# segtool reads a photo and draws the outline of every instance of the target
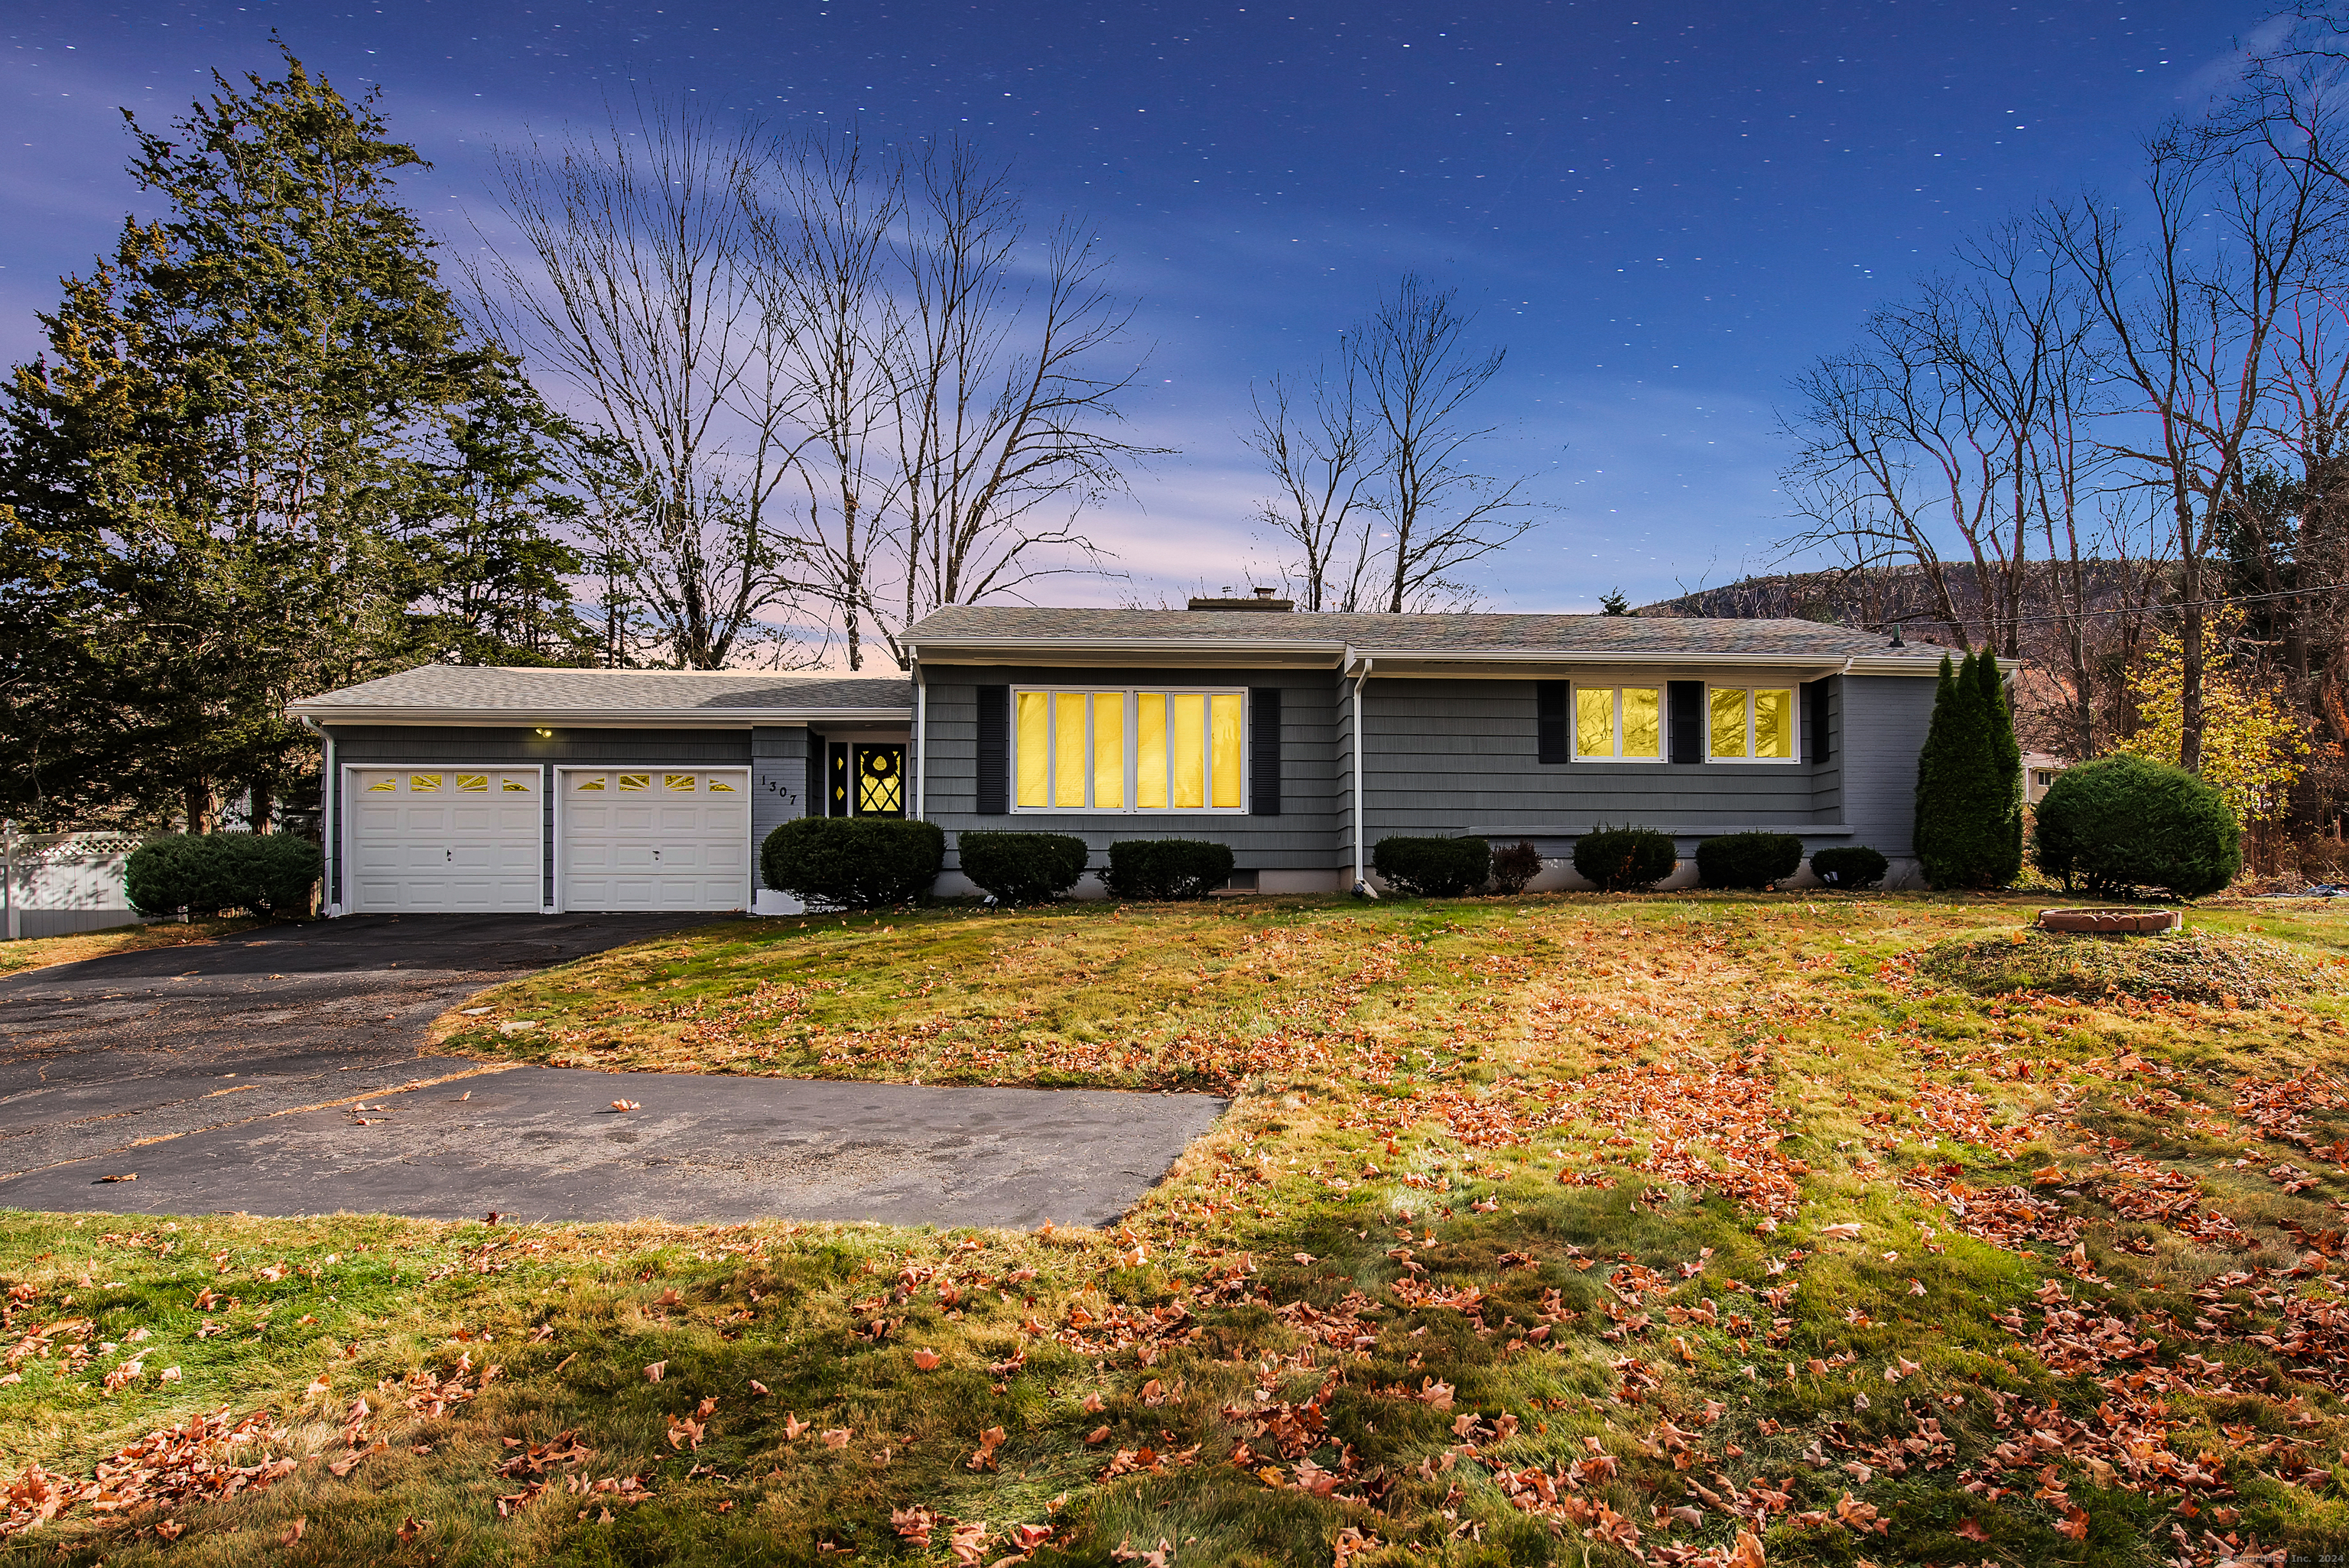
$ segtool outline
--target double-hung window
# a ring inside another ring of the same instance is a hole
[[[1708,756],[1714,760],[1791,761],[1796,759],[1796,709],[1793,689],[1712,686],[1707,688]]]
[[[1577,684],[1574,688],[1575,755],[1578,760],[1658,761],[1662,759],[1661,688],[1654,686],[1605,686]]]
[[[1244,691],[1013,688],[1012,698],[1014,806],[1017,810],[1078,811],[1182,810],[1245,812],[1246,696]]]

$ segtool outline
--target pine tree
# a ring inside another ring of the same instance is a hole
[[[1984,696],[1981,669],[1986,661],[1995,682],[1995,657],[1986,650],[1979,655],[1971,653],[1955,671],[1945,655],[1927,738],[1920,756],[1914,844],[1927,879],[1939,889],[2004,886],[2020,872],[2018,836],[2012,855],[2003,848],[2020,823],[2002,808],[2010,791],[2004,785],[1996,719],[2002,712],[2002,700],[1995,709]]]
[[[527,577],[526,619],[567,616],[566,562],[512,500],[534,481],[511,461],[512,442],[469,442],[485,421],[545,419],[533,401],[516,401],[512,357],[474,337],[438,274],[430,241],[393,190],[396,171],[422,164],[413,149],[391,140],[373,102],[349,103],[287,52],[283,79],[218,85],[164,136],[124,112],[138,144],[130,172],[170,210],[160,222],[127,218],[114,250],[42,317],[47,350],[0,391],[7,436],[0,493],[18,520],[0,562],[0,598],[34,591],[0,620],[0,685],[48,643],[78,648],[72,704],[91,736],[0,734],[0,805],[37,793],[155,816],[176,805],[192,829],[207,825],[217,797],[249,789],[260,809],[314,764],[315,742],[282,715],[286,701],[432,656],[480,656],[482,636],[450,637],[445,594],[454,575]],[[483,528],[478,500],[497,491],[495,526]],[[494,447],[496,471],[484,477],[475,459]],[[530,641],[569,647],[533,624]]]
[[[2014,727],[2013,711],[1993,649],[1985,646],[1977,658],[1975,676],[1992,744],[1997,834],[1983,872],[1988,886],[2009,886],[2021,875],[2023,851],[2023,799],[2022,755]]]

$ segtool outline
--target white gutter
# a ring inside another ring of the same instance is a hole
[[[1208,659],[1227,655],[1233,663],[1266,654],[1315,655],[1334,658],[1341,669],[1350,669],[1355,658],[1387,658],[1392,664],[1531,665],[1557,666],[1652,665],[1693,667],[1833,668],[1840,661],[1867,660],[1882,673],[1937,674],[1937,661],[1924,656],[1837,655],[1829,654],[1713,652],[1698,649],[1645,650],[1565,648],[1469,650],[1393,647],[1364,650],[1353,645],[1293,639],[1198,638],[1109,639],[1105,638],[1019,638],[945,640],[932,645],[932,663],[964,655],[995,655],[1080,653],[1131,658],[1179,655]]]
[[[1373,660],[1364,656],[1356,681],[1353,696],[1352,737],[1353,743],[1352,786],[1353,805],[1352,815],[1353,884],[1361,884],[1365,880],[1365,839],[1363,771],[1364,690]],[[1354,655],[1352,649],[1348,648],[1344,656],[1346,665],[1350,666]]]
[[[602,727],[641,723],[658,723],[682,727],[748,727],[752,726],[821,723],[911,723],[914,707],[761,708],[707,708],[491,709],[481,707],[295,704],[287,706],[288,714],[305,722],[355,724]]]

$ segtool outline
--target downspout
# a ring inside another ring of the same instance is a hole
[[[303,715],[301,724],[321,738],[323,749],[321,775],[321,848],[324,876],[320,902],[320,913],[327,919],[339,915],[339,850],[336,806],[339,792],[336,774],[336,744],[332,736],[310,716]]]
[[[915,724],[913,820],[926,820],[926,684],[916,656],[911,663],[916,696]]]
[[[1352,811],[1353,886],[1360,887],[1365,883],[1365,839],[1363,771],[1364,690],[1373,661],[1365,656],[1357,676],[1353,696],[1352,730],[1353,752],[1352,775]]]

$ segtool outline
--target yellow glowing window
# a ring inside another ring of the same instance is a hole
[[[1575,693],[1576,753],[1585,758],[1612,758],[1615,754],[1615,692],[1610,688],[1594,688],[1577,686]]]
[[[1651,687],[1626,687],[1620,694],[1620,716],[1621,755],[1627,758],[1659,760],[1661,756],[1661,708],[1660,689]]]
[[[1794,757],[1794,693],[1787,689],[1756,689],[1754,698],[1754,756],[1759,758],[1789,759]]]
[[[1125,803],[1125,753],[1124,723],[1125,693],[1095,693],[1092,698],[1093,805],[1097,809],[1122,809]]]
[[[574,785],[574,792],[604,792],[606,789],[606,783],[604,776],[594,775],[580,778]]]
[[[1244,810],[1247,770],[1246,697],[1243,693],[1095,691],[1020,691],[1014,694],[1014,772],[1019,807],[1060,810]]]
[[[718,778],[712,778],[709,782],[708,788],[710,792],[737,792],[733,786]]]
[[[1714,758],[1741,758],[1747,756],[1749,690],[1743,688],[1714,687],[1708,689],[1710,754]]]
[[[650,788],[650,774],[621,774],[618,779],[618,789],[624,792],[644,791]]]
[[[387,777],[367,787],[367,792],[397,792],[398,783],[396,777]]]
[[[1237,809],[1242,804],[1241,787],[1243,753],[1241,733],[1243,700],[1237,694],[1215,696],[1210,698],[1210,746],[1212,759],[1212,805],[1218,809]]]
[[[1018,803],[1022,808],[1041,808],[1049,805],[1048,784],[1050,759],[1048,742],[1050,710],[1048,694],[1038,692],[1019,693],[1017,707]]]
[[[1575,755],[1585,759],[1660,760],[1661,756],[1661,692],[1657,687],[1591,687],[1578,685],[1575,689]]]
[[[1196,809],[1206,805],[1206,696],[1196,694],[1174,694],[1171,699],[1169,722],[1170,791],[1174,809]]]
[[[690,773],[667,773],[663,777],[665,789],[674,792],[693,792],[697,787],[697,777]]]
[[[1167,698],[1164,694],[1147,693],[1136,696],[1135,775],[1135,806],[1143,809],[1164,809],[1168,803],[1168,756],[1166,739]]]
[[[461,774],[457,775],[459,790],[468,792],[488,792],[488,779],[485,774]]]
[[[409,786],[411,793],[420,793],[438,792],[441,788],[443,775],[436,774],[411,774]]]
[[[530,792],[528,784],[521,779],[510,777],[501,779],[501,790],[504,792],[526,794]]]
[[[1088,779],[1087,713],[1088,698],[1083,693],[1059,693],[1054,699],[1053,773],[1052,804],[1058,809],[1081,809],[1085,807]]]

